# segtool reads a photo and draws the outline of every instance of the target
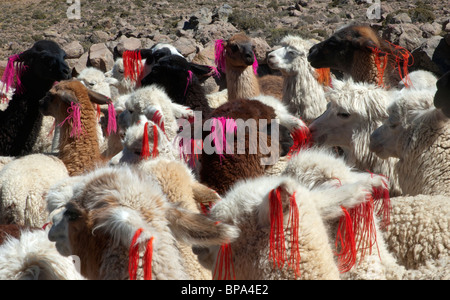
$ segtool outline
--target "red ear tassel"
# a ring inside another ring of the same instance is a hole
[[[158,129],[156,125],[153,125],[153,146],[152,155],[151,153],[152,158],[156,158],[159,154],[158,147],[158,139],[159,141],[158,134]]]
[[[339,220],[338,229],[336,236],[335,244],[336,250],[339,246],[342,252],[335,252],[338,257],[338,267],[341,273],[347,272],[355,265],[356,261],[356,251],[355,236],[353,230],[353,226],[351,217],[347,210],[343,207],[341,207],[344,214],[344,216]]]
[[[288,263],[290,267],[294,270],[296,277],[299,276],[300,278],[300,260],[299,237],[299,213],[297,203],[296,204],[295,191],[290,197],[290,210],[289,215],[288,224],[290,224],[291,248],[291,254]]]
[[[226,244],[222,244],[218,253],[216,261],[216,265],[213,278],[220,280],[236,280],[234,266],[232,258],[232,252],[230,244]]]
[[[356,249],[361,253],[360,259],[362,260],[366,254],[367,250],[370,255],[372,252],[372,247],[377,244],[376,228],[374,221],[374,204],[373,199],[371,194],[368,194],[368,200],[357,207],[353,208],[349,211],[353,224],[353,230],[355,237],[356,241]]]
[[[290,157],[291,159],[292,155],[297,154],[300,150],[305,149],[306,149],[312,146],[312,136],[310,131],[308,127],[307,126],[303,126],[300,128],[295,130],[291,135],[293,139],[294,143],[291,147],[287,155],[289,159]]]
[[[146,122],[144,128],[144,132],[142,144],[140,159],[143,160],[148,159],[150,156],[149,146],[148,135],[148,122]]]
[[[371,48],[371,49],[374,54],[374,59],[377,70],[378,80],[377,84],[381,87],[384,87],[384,73],[387,66],[388,58],[388,54],[383,52],[378,48],[374,47],[375,48]]]
[[[143,68],[142,60],[140,51],[130,51],[128,50],[124,52],[122,56],[124,68],[124,77],[136,82],[138,81],[141,75]]]
[[[162,114],[158,111],[156,111],[153,115],[151,120],[160,127],[163,132],[165,133],[165,128],[164,121],[162,119]]]
[[[151,280],[152,278],[152,263],[153,249],[153,245],[154,237],[151,237],[147,244],[145,254],[144,252],[143,262],[144,280]]]
[[[97,114],[97,121],[100,121],[101,115],[101,108],[99,104],[96,104]]]
[[[270,246],[269,259],[273,261],[274,267],[275,268],[277,267],[281,269],[284,265],[286,258],[286,253],[283,220],[283,210],[281,198],[281,187],[278,187],[270,192],[269,196],[270,214]]]
[[[381,228],[386,229],[387,229],[390,223],[390,218],[391,204],[390,199],[389,190],[386,183],[384,183],[384,186],[379,188],[373,187],[373,193],[372,193],[375,204],[378,208],[376,214],[377,216],[381,216],[382,217]]]
[[[129,278],[131,280],[136,280],[139,258],[139,246],[136,242],[143,230],[142,228],[139,228],[135,233],[132,240],[129,250],[129,262],[128,266]]]
[[[290,242],[291,252],[289,259],[287,259],[284,230],[283,207],[281,197],[281,187],[278,187],[270,192],[269,196],[270,216],[271,229],[270,230],[270,242],[269,259],[273,261],[274,268],[278,267],[280,269],[282,268],[287,260],[289,266],[294,272],[296,277],[300,275],[300,260],[299,237],[299,215],[298,208],[295,197],[295,192],[290,197],[290,207],[288,223],[287,227],[290,227],[290,234],[291,238]]]

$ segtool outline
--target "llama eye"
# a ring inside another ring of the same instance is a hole
[[[399,124],[389,124],[389,128],[391,129],[395,129],[398,125]]]
[[[348,113],[338,113],[337,116],[341,118],[346,119],[350,117],[350,114]]]
[[[75,212],[67,210],[64,214],[68,219],[70,221],[74,221],[78,219],[79,218],[79,214]]]

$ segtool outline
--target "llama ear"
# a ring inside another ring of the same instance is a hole
[[[366,37],[362,36],[356,38],[353,38],[351,41],[352,45],[357,48],[360,49],[364,50],[371,51],[374,49],[379,48],[379,46],[372,40]]]
[[[205,76],[209,77],[213,75],[213,71],[211,67],[206,65],[201,65],[193,63],[189,63],[190,67],[190,70],[199,78],[205,77]]]
[[[181,240],[191,245],[206,246],[220,245],[224,243],[232,242],[239,237],[240,231],[237,227],[219,222],[199,213],[195,213],[179,208],[171,208],[167,211],[166,216],[170,223],[170,227],[176,238]]]
[[[67,90],[57,90],[56,93],[62,101],[70,105],[72,104],[70,103],[79,103],[79,101],[75,94],[71,91]]]
[[[290,211],[291,204],[291,199],[295,198],[295,190],[296,184],[293,179],[286,179],[277,187],[270,191],[266,199],[261,204],[259,212],[259,223],[262,227],[266,227],[270,225],[273,219],[286,219]]]
[[[99,93],[88,89],[88,94],[91,102],[101,105],[105,105],[110,103],[111,101],[111,99],[110,98]]]

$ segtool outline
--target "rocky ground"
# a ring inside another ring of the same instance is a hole
[[[158,42],[166,42],[174,44],[185,56],[191,59],[199,52],[210,53],[214,39],[227,38],[236,32],[243,31],[256,39],[259,62],[264,63],[265,55],[287,34],[297,34],[307,38],[314,38],[320,41],[331,35],[336,29],[353,22],[370,24],[374,28],[386,39],[415,53],[415,67],[428,69],[439,74],[450,68],[450,8],[445,1],[425,0],[420,1],[374,0],[302,0],[298,1],[276,0],[253,1],[245,0],[214,1],[188,0],[147,1],[143,0],[80,0],[80,19],[69,19],[67,13],[76,0],[1,0],[0,5],[0,60],[4,63],[9,55],[26,50],[36,41],[42,39],[51,39],[56,41],[67,51],[69,63],[78,71],[90,64],[106,70],[112,65],[114,55],[126,49],[147,48]],[[436,63],[436,51],[443,52]],[[378,6],[380,10],[374,10]]]

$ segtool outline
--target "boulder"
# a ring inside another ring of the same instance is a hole
[[[89,54],[89,61],[92,66],[104,72],[111,70],[114,64],[114,58],[112,53],[111,52],[104,43],[98,43],[100,44],[95,44],[90,47]]]
[[[69,43],[62,47],[64,51],[65,51],[67,55],[67,59],[75,59],[79,58],[84,54],[84,50],[82,45],[77,41],[73,41]]]

